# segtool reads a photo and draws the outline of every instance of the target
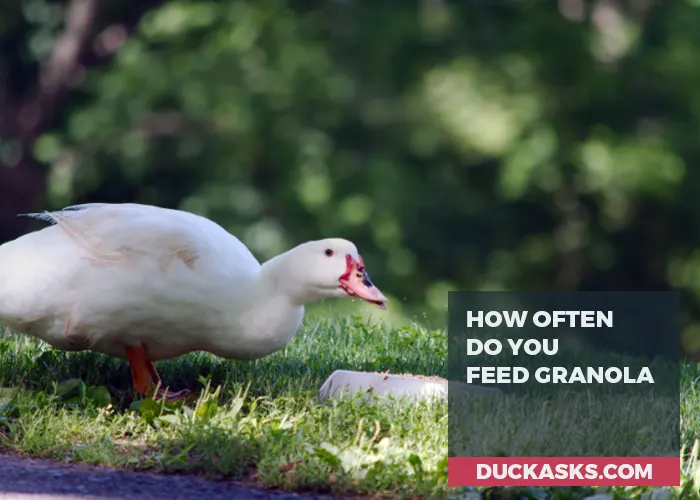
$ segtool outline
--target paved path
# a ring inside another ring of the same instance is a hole
[[[237,500],[241,499],[260,500],[313,500],[328,499],[331,497],[272,492],[248,488],[225,482],[212,481],[190,476],[163,475],[59,463],[47,460],[26,458],[0,454],[0,500],[137,500],[141,499],[154,500]]]

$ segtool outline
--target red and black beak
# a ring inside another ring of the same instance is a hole
[[[349,253],[346,257],[346,271],[340,278],[340,288],[344,290],[349,296],[354,296],[373,304],[382,309],[387,309],[386,303],[387,299],[371,281],[365,269],[362,258],[358,256],[359,262],[355,260]]]

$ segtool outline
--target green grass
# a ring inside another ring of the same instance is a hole
[[[445,375],[447,337],[441,332],[428,333],[419,329],[390,329],[355,318],[342,320],[308,320],[286,350],[253,362],[226,361],[200,353],[157,364],[163,378],[173,390],[186,387],[203,391],[196,404],[161,404],[151,401],[131,403],[130,373],[125,362],[89,352],[68,354],[7,331],[0,340],[0,386],[22,388],[19,394],[0,395],[0,446],[16,452],[79,462],[171,472],[185,471],[216,477],[226,477],[261,486],[340,493],[380,492],[437,497],[446,492],[447,404],[439,401],[415,404],[396,401],[374,406],[354,400],[320,404],[317,400],[319,386],[337,368]]]
[[[386,496],[440,498],[459,491],[447,488],[447,403],[441,400],[417,404],[397,400],[369,406],[358,399],[321,404],[317,401],[318,388],[336,368],[447,376],[447,337],[443,331],[427,331],[419,327],[391,328],[356,317],[340,319],[308,319],[287,349],[255,362],[234,362],[199,353],[157,364],[162,376],[174,391],[186,387],[202,392],[195,404],[159,403],[152,400],[133,401],[130,373],[125,362],[89,352],[68,354],[7,330],[0,334],[0,448],[18,453],[76,462],[167,472],[184,472],[216,477],[225,477],[256,486],[302,491],[306,490],[373,497]],[[700,428],[700,369],[688,365],[683,372],[681,422],[685,451],[684,486],[673,491],[684,498],[700,498],[698,457]],[[594,492],[592,488],[555,488],[539,490],[519,489],[524,497],[582,498]],[[495,437],[481,440],[502,447],[514,440],[497,441],[505,435],[503,421],[477,430]],[[617,498],[649,493],[648,489],[611,489]],[[506,489],[489,498],[516,498]],[[532,404],[535,415],[540,406]],[[638,415],[627,417],[633,423]]]
[[[461,397],[451,400],[450,413],[456,417],[450,419],[449,432],[454,447],[450,451],[456,456],[572,456],[579,457],[672,455],[678,448],[678,413],[672,411],[672,405],[677,403],[677,398],[664,398],[649,396],[628,397],[591,395],[580,391],[561,391],[546,396],[509,394],[501,397],[473,398]],[[658,422],[666,423],[660,431]],[[468,419],[460,419],[459,415],[468,415]]]

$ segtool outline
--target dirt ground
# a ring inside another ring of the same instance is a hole
[[[50,500],[134,500],[138,499],[159,500],[197,500],[201,499],[214,500],[237,500],[241,499],[262,500],[314,500],[329,499],[330,497],[301,494],[273,492],[247,488],[226,482],[214,481],[188,476],[163,475],[59,463],[47,460],[19,457],[0,453],[0,500]]]

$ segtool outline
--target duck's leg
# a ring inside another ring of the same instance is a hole
[[[164,390],[162,380],[158,373],[156,368],[154,362],[149,360],[147,363],[148,365],[148,371],[153,382],[157,387],[160,383],[160,387],[158,387],[157,395],[160,397],[164,397],[168,400],[174,401],[175,400],[180,400],[184,399],[193,394],[190,390],[186,389],[180,390],[182,391],[172,392],[168,391],[167,394]]]
[[[144,396],[149,395],[151,384],[156,387],[160,384],[156,393],[156,397],[165,397],[165,399],[171,401],[183,399],[193,394],[188,388],[177,392],[166,392],[162,386],[162,381],[153,362],[149,358],[146,346],[142,344],[140,347],[126,347],[126,353],[132,372],[134,389],[140,395]]]
[[[142,347],[126,347],[126,355],[132,372],[133,384],[135,390],[139,395],[146,396],[150,384],[150,380],[148,364],[145,347],[141,346]]]

